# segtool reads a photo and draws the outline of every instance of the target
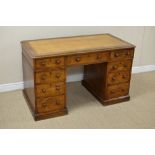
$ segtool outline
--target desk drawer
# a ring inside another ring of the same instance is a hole
[[[130,71],[120,71],[113,73],[109,73],[108,78],[108,83],[109,85],[116,84],[120,83],[127,82],[130,80]]]
[[[134,50],[130,49],[125,49],[127,50],[116,50],[112,52],[111,53],[111,60],[115,61],[114,60],[128,59],[132,59],[134,55]]]
[[[63,70],[55,70],[57,71],[47,72],[37,72],[36,75],[36,84],[41,84],[42,83],[43,84],[48,83],[52,83],[56,82],[65,81],[66,76],[65,75],[65,71]]]
[[[59,83],[53,84],[50,85],[48,84],[44,84],[38,85],[36,87],[36,96],[39,97],[47,97],[52,96],[63,95],[65,91],[65,83],[63,82]]]
[[[107,97],[108,99],[115,98],[128,95],[129,91],[129,83],[124,83],[116,85],[108,86],[107,93]]]
[[[54,58],[50,58],[36,59],[35,62],[35,68],[38,69],[53,68],[53,69],[57,68],[61,68],[64,67],[64,57],[52,57]]]
[[[123,70],[130,70],[132,65],[132,60],[126,60],[126,61],[112,62],[108,64],[108,72],[118,71]]]
[[[108,52],[98,52],[96,53],[84,54],[80,54],[69,56],[67,58],[67,65],[78,65],[83,64],[81,65],[85,64],[98,63],[99,63],[108,61],[110,57],[110,53]]]
[[[64,109],[65,105],[65,96],[63,95],[61,96],[51,97],[47,98],[43,98],[37,99],[37,112],[40,113],[46,113],[52,111],[61,110],[59,109]]]

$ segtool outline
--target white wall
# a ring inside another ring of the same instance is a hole
[[[22,80],[22,67],[21,52],[21,48],[20,41],[25,40],[44,38],[60,37],[65,36],[82,35],[89,34],[106,33],[110,33],[119,37],[135,45],[136,45],[135,57],[134,62],[134,66],[139,66],[150,65],[155,64],[155,27],[103,27],[105,26],[99,27],[96,26],[94,27],[87,26],[83,27],[64,27],[66,26],[58,27],[34,27],[30,26],[32,27],[0,27],[0,84],[12,83],[17,82],[21,82]],[[72,75],[82,73],[82,67],[77,67],[75,68],[69,68],[68,73],[68,75]]]

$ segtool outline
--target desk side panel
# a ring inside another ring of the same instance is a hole
[[[84,80],[82,81],[83,85],[87,86],[88,87],[93,91],[93,95],[94,94],[100,98],[104,98],[104,94],[106,86],[106,76],[107,62],[103,63],[97,64],[88,65],[85,65],[84,68]]]
[[[24,88],[23,92],[29,106],[33,113],[35,110],[35,95],[34,80],[34,74],[33,69],[31,65],[28,60],[22,52],[22,56],[23,70],[23,74]]]

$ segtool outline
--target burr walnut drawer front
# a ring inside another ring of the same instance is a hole
[[[110,53],[108,52],[99,52],[95,53],[85,54],[80,54],[69,56],[67,58],[67,65],[74,65],[85,64],[98,63],[102,62],[107,61],[110,59]]]
[[[63,68],[64,66],[64,57],[52,57],[54,58],[50,58],[36,59],[35,62],[35,68],[38,69],[51,68],[55,69],[56,68]]]
[[[124,83],[116,85],[108,86],[107,92],[107,96],[109,99],[114,98],[115,98],[128,95],[129,91],[129,83]]]
[[[126,61],[112,62],[108,64],[108,72],[118,71],[123,70],[130,70],[132,65],[132,60],[126,60]]]
[[[51,97],[47,98],[43,98],[37,99],[37,112],[40,113],[47,113],[51,111],[55,111],[57,110],[64,109],[65,105],[65,96],[63,95],[61,96]]]
[[[130,80],[130,71],[120,71],[113,73],[109,73],[108,78],[108,82],[109,86],[111,84],[116,84],[120,83],[127,82]]]
[[[65,83],[63,82],[59,83],[53,84],[41,84],[36,86],[36,96],[39,97],[47,97],[52,96],[63,95],[65,91]]]
[[[116,50],[111,52],[111,60],[116,60],[125,59],[129,59],[133,58],[134,54],[134,51],[130,49],[125,49],[127,50]]]
[[[63,70],[55,70],[57,71],[45,72],[37,72],[36,75],[36,84],[47,83],[52,83],[56,82],[65,81],[66,76],[65,75],[65,71]]]

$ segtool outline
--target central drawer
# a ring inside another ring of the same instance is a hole
[[[78,54],[70,56],[67,57],[67,65],[82,65],[96,63],[107,62],[110,58],[110,53],[108,52],[96,52],[98,53],[83,54]]]
[[[61,83],[51,84],[44,84],[36,85],[36,96],[39,97],[48,97],[52,96],[63,95],[65,92],[65,83],[63,82],[59,82]]]

